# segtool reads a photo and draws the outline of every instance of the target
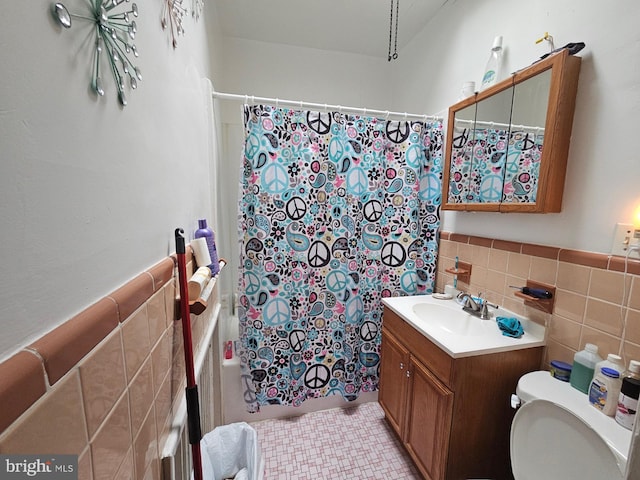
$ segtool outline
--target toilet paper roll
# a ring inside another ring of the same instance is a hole
[[[189,300],[193,301],[199,298],[203,290],[211,278],[211,272],[208,267],[204,266],[199,268],[189,280],[188,283],[188,290]]]
[[[207,243],[205,238],[201,237],[193,240],[191,244],[196,259],[196,263],[198,267],[211,265],[211,258],[209,252]]]

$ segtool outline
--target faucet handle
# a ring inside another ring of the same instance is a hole
[[[482,305],[481,309],[481,313],[480,318],[483,319],[488,319],[490,318],[488,310],[488,307],[486,302],[483,302]]]
[[[488,309],[489,306],[496,309],[499,308],[498,305],[492,304],[485,300],[482,303],[480,319],[489,319],[490,317]]]

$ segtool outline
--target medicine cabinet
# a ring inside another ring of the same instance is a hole
[[[450,107],[448,123],[446,164],[444,169],[442,209],[448,210],[548,213],[561,210],[567,160],[574,112],[581,58],[569,55],[569,51],[565,49],[513,74],[509,78]]]

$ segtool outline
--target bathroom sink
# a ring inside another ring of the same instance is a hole
[[[490,334],[496,329],[495,321],[491,320],[484,320],[464,312],[460,306],[456,308],[449,305],[443,305],[431,303],[418,303],[413,306],[412,310],[418,318],[418,321],[427,323],[451,334],[463,336],[478,336]]]
[[[437,298],[430,295],[414,295],[383,298],[382,301],[386,309],[393,311],[397,315],[453,358],[458,358],[530,348],[545,345],[545,327],[523,316],[500,307],[496,309],[490,306],[489,312],[491,319],[483,320],[464,311],[455,299],[447,299]],[[503,336],[496,322],[496,317],[517,317],[524,329],[524,335],[519,338]]]

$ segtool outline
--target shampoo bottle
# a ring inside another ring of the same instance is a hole
[[[497,83],[500,79],[502,62],[502,55],[503,51],[502,46],[502,36],[497,36],[494,40],[489,59],[487,63],[481,85],[481,89],[487,88]]]
[[[199,227],[196,231],[194,235],[195,238],[204,238],[206,241],[208,247],[211,260],[209,267],[211,271],[211,276],[216,276],[220,269],[219,264],[216,245],[215,244],[215,239],[213,231],[207,225],[206,219],[201,219],[197,221]]]

